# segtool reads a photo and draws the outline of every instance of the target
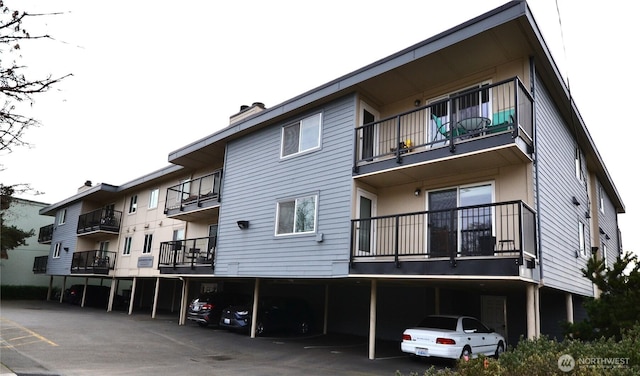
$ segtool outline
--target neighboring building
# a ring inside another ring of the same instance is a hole
[[[43,275],[34,274],[33,270],[35,257],[44,256],[44,262],[49,252],[49,246],[38,243],[38,232],[40,228],[46,226],[52,222],[50,217],[38,214],[41,209],[48,206],[50,204],[13,197],[9,208],[3,215],[6,226],[14,226],[24,231],[34,230],[34,235],[26,239],[26,245],[18,247],[7,252],[8,259],[0,259],[0,284],[4,286],[12,285],[19,286],[48,286],[50,278]]]
[[[516,0],[390,56],[268,109],[261,102],[241,108],[228,127],[169,154],[171,166],[121,186],[99,184],[40,211],[56,217],[47,274],[58,276],[81,276],[110,281],[115,293],[132,296],[128,308],[180,309],[182,324],[187,303],[198,291],[216,289],[301,296],[309,300],[317,314],[317,325],[325,331],[369,335],[371,358],[375,357],[375,338],[400,339],[402,330],[429,313],[460,313],[479,317],[515,343],[520,336],[562,336],[561,322],[583,318],[582,299],[596,295],[593,286],[580,272],[594,250],[610,264],[622,252],[617,216],[625,211],[623,203],[525,2]]]

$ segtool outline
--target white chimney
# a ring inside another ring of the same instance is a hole
[[[230,125],[247,118],[255,114],[264,110],[266,106],[260,102],[255,102],[250,106],[246,105],[242,105],[239,112],[231,116],[230,117]]]
[[[92,182],[90,180],[86,180],[88,181],[85,181],[84,185],[78,188],[78,193],[82,192],[91,188],[92,186]]]

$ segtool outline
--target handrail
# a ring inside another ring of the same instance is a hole
[[[178,209],[182,211],[185,206],[193,204],[199,207],[205,202],[220,202],[220,197],[222,182],[222,170],[220,169],[201,177],[182,182],[167,189],[167,193],[164,212],[166,214],[171,210]]]

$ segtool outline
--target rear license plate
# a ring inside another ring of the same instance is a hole
[[[225,325],[226,324],[230,324],[230,319],[226,318],[224,320]]]
[[[416,348],[416,355],[421,356],[428,356],[428,349],[426,348]]]

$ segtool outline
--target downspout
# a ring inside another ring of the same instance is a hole
[[[531,94],[533,98],[533,109],[532,113],[533,117],[533,140],[534,146],[533,157],[533,161],[535,169],[535,189],[536,193],[534,199],[535,199],[536,217],[536,223],[537,231],[536,242],[538,262],[539,266],[540,280],[539,284],[543,284],[543,279],[542,244],[541,234],[540,205],[539,167],[537,162],[538,142],[537,135],[538,131],[536,116],[537,112],[536,105],[536,78],[537,80],[535,65],[535,61],[532,55],[529,60],[531,80]]]

